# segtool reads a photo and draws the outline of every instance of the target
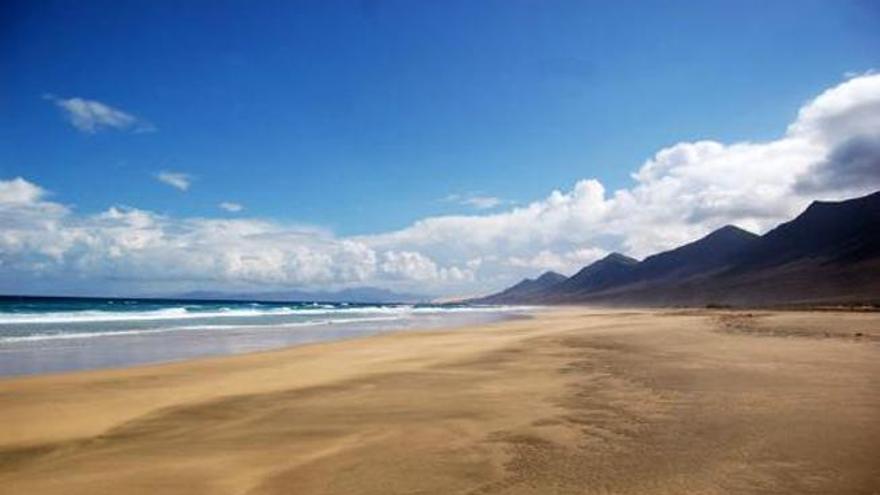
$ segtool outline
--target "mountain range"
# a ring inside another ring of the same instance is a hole
[[[711,305],[856,304],[880,304],[880,191],[867,196],[838,202],[814,202],[796,218],[780,225],[763,235],[757,235],[732,225],[725,226],[700,239],[671,250],[651,255],[640,261],[619,253],[613,253],[585,267],[569,278],[550,271],[534,279],[527,279],[498,293],[468,301],[479,304],[547,304],[590,303],[608,305],[684,306]]]

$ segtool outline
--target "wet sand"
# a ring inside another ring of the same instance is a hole
[[[625,311],[569,308],[539,313],[533,318],[455,330],[393,334],[258,353],[146,367],[0,380],[0,493],[33,494],[203,493],[218,494],[652,494],[790,493],[795,494],[880,494],[880,314],[831,312]]]

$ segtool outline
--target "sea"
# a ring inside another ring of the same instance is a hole
[[[119,367],[257,351],[308,343],[354,338],[392,331],[450,328],[493,322],[522,316],[530,308],[514,306],[488,306],[413,304],[381,304],[302,302],[278,302],[120,298],[95,298],[0,296],[0,376],[24,375]]]

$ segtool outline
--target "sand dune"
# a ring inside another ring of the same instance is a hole
[[[871,313],[802,312],[614,311],[569,308],[539,313],[532,319],[443,332],[397,334],[254,354],[150,367],[0,380],[0,492],[28,494],[208,493],[225,494],[493,494],[563,494],[880,493],[880,315]]]

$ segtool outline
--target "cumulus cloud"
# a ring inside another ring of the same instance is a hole
[[[877,135],[880,124],[880,85],[877,81],[880,77],[877,73],[853,78],[835,87],[828,89],[799,110],[797,119],[789,127],[787,137],[804,139],[831,146],[856,137]]]
[[[580,179],[570,189],[554,191],[542,199],[494,213],[428,217],[400,230],[344,238],[319,229],[254,219],[172,218],[133,208],[113,207],[98,215],[83,215],[66,206],[49,200],[43,188],[22,178],[0,181],[0,271],[2,280],[107,280],[230,285],[240,283],[285,286],[332,286],[367,283],[421,292],[464,294],[492,290],[547,269],[570,273],[613,250],[639,257],[689,241],[730,222],[760,233],[798,213],[813,199],[841,199],[880,190],[880,75],[869,74],[847,80],[804,104],[795,119],[779,138],[762,142],[723,143],[709,140],[677,143],[659,150],[632,173],[632,186],[610,192],[596,179]],[[186,190],[190,178],[184,175],[182,184],[174,186]]]
[[[245,208],[240,203],[230,202],[226,202],[222,202],[218,204],[219,208],[228,212],[234,213],[242,211]]]
[[[375,274],[377,261],[373,251],[359,243],[334,237],[321,229],[277,224],[261,220],[243,219],[172,218],[136,208],[115,206],[95,215],[79,215],[69,208],[32,194],[21,201],[17,194],[10,199],[3,195],[0,211],[0,269],[7,275],[25,275],[2,277],[17,288],[27,279],[68,280],[82,278],[134,284],[152,282],[196,282],[212,285],[244,284],[315,285],[365,281]],[[0,181],[0,191],[5,191],[16,181]]]
[[[542,250],[535,255],[522,257],[512,256],[506,259],[510,266],[515,267],[527,268],[533,271],[540,270],[568,271],[574,266],[584,266],[603,257],[609,253],[601,248],[584,248],[561,253],[554,252],[548,249]]]
[[[819,161],[810,168],[809,173],[801,175],[795,185],[798,192],[809,194],[813,192],[821,192],[829,190],[852,190],[866,187],[880,187],[880,139],[876,136],[860,136],[848,140],[835,147],[824,160]]]
[[[804,104],[795,120],[780,138],[764,142],[723,143],[715,141],[680,142],[660,150],[633,173],[634,186],[608,193],[598,180],[582,179],[569,191],[555,191],[543,200],[490,215],[437,217],[424,219],[399,231],[370,236],[364,241],[373,246],[393,246],[426,254],[438,261],[472,259],[482,255],[481,278],[497,272],[517,273],[509,265],[574,270],[590,256],[572,254],[619,250],[635,256],[643,256],[696,238],[730,222],[760,233],[798,213],[813,199],[843,199],[880,189],[877,162],[880,133],[880,75],[870,74],[845,81]]]
[[[157,180],[182,191],[187,191],[189,188],[193,179],[191,175],[179,172],[162,171],[155,175]]]
[[[0,205],[5,204],[31,204],[36,202],[42,198],[45,194],[44,190],[38,186],[29,182],[19,177],[8,181],[0,181]]]
[[[75,97],[66,99],[49,94],[44,97],[63,111],[68,121],[77,129],[86,133],[93,134],[104,129],[131,130],[135,132],[150,132],[155,131],[155,126],[131,114],[98,101]]]
[[[394,277],[416,280],[434,280],[437,276],[437,266],[433,261],[418,252],[404,251],[399,252],[395,251],[387,251],[384,255],[381,267],[382,271]]]

